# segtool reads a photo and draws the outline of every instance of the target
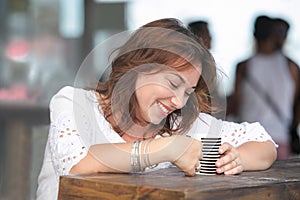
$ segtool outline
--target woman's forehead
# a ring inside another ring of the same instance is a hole
[[[188,83],[189,85],[193,87],[196,86],[199,80],[201,74],[199,71],[199,69],[192,67],[188,67],[188,68],[177,70],[173,68],[169,68],[165,70],[160,71],[160,73],[154,73],[153,81],[164,77],[174,78],[184,83]]]
[[[177,72],[187,81],[185,82],[187,82],[192,85],[195,86],[196,86],[200,78],[201,74],[200,69],[195,67],[190,67],[185,70]]]

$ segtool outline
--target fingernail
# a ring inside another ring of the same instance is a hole
[[[221,147],[219,150],[220,154],[223,154],[224,152],[224,151]]]

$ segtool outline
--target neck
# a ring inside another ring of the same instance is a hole
[[[148,126],[144,127],[136,124],[134,125],[122,135],[122,137],[125,141],[130,142],[138,140],[143,140],[151,138],[154,138],[156,136],[156,132],[152,130],[151,132],[151,129],[150,131]]]
[[[264,41],[257,44],[257,53],[264,54],[270,54],[274,53],[275,49],[275,47],[272,41],[266,40],[268,41]]]
[[[116,132],[118,132],[121,137],[127,142],[133,142],[139,140],[143,140],[151,138],[153,138],[156,136],[156,132],[153,130],[149,130],[149,123],[145,122],[140,122],[139,124],[135,124],[130,127],[126,132],[121,130],[117,130],[113,128]],[[110,123],[111,127],[117,127],[117,123],[115,120],[115,118],[119,118],[121,116],[115,115],[110,115],[106,120]],[[102,110],[106,110],[104,108],[105,106],[108,102],[108,100],[102,100],[104,99],[102,95],[98,93],[96,93],[96,95],[98,99],[99,104],[102,108]]]
[[[125,132],[122,136],[122,137],[126,142],[130,142],[139,141],[137,140],[141,141],[145,139],[143,138],[141,138],[130,135],[126,133]]]

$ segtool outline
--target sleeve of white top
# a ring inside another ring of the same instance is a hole
[[[87,155],[88,148],[87,147],[82,140],[80,136],[80,131],[78,130],[76,121],[74,113],[73,105],[74,103],[73,98],[74,88],[70,87],[64,87],[51,99],[50,106],[50,117],[51,121],[49,133],[49,144],[53,163],[57,176],[69,174],[70,169],[76,164],[83,158]]]
[[[277,145],[259,122],[253,123],[246,123],[248,122],[239,123],[224,121],[217,119],[212,116],[207,114],[201,113],[198,119],[197,119],[188,133],[188,135],[195,138],[200,140],[202,136],[203,137],[209,137],[211,134],[215,137],[222,137],[222,143],[227,142],[236,147],[237,147],[246,142],[252,141],[263,142],[269,140],[273,142],[277,148]]]

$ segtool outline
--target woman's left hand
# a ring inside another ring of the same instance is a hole
[[[230,175],[237,174],[241,173],[244,169],[238,150],[228,143],[224,143],[220,146],[219,151],[220,155],[221,153],[221,158],[216,161],[216,170],[218,174],[223,173],[226,175]]]

